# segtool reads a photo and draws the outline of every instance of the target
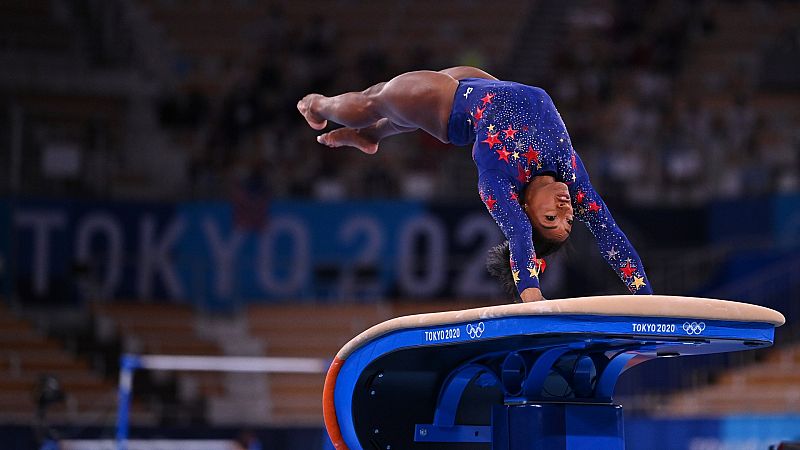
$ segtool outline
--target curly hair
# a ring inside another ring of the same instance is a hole
[[[488,272],[500,282],[503,293],[517,301],[521,300],[514,281],[510,265],[510,252],[509,241],[505,241],[489,250],[487,257],[486,265]]]
[[[507,240],[489,250],[487,257],[486,267],[489,273],[500,281],[504,293],[516,302],[520,302],[521,298],[514,281],[510,263],[511,254],[509,241]],[[545,239],[538,236],[534,233],[532,237],[538,258],[554,254],[561,248],[566,241],[559,242]]]

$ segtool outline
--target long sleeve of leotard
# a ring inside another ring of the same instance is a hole
[[[570,193],[575,214],[575,218],[585,223],[596,239],[601,254],[627,287],[632,294],[652,294],[652,289],[639,256],[633,246],[616,223],[602,199],[592,186],[587,173],[580,159],[573,151],[572,167],[574,171],[575,181],[569,184]]]
[[[486,170],[479,175],[479,192],[482,200],[490,213],[501,229],[509,243],[511,255],[511,270],[518,290],[521,294],[526,288],[539,288],[539,282],[538,275],[541,262],[537,260],[532,238],[532,227],[528,218],[518,201],[518,194],[510,180],[500,172],[495,170]]]

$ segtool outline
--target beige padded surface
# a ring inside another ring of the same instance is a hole
[[[601,296],[551,300],[529,303],[503,305],[463,310],[414,315],[395,318],[376,325],[358,335],[346,344],[337,354],[337,358],[344,360],[354,351],[371,340],[388,333],[404,329],[452,324],[481,320],[514,316],[545,315],[587,315],[649,317],[672,317],[688,319],[716,320],[769,323],[777,327],[785,323],[785,318],[781,313],[765,307],[732,301],[698,298],[659,295],[643,296],[621,295],[619,296]]]

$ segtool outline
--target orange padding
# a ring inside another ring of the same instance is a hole
[[[334,399],[334,393],[336,382],[339,373],[345,361],[335,357],[327,373],[324,385],[323,396],[323,413],[325,425],[329,436],[335,448],[342,450],[348,450],[344,442],[338,422],[336,414]]]

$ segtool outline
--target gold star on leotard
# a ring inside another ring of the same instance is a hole
[[[519,271],[512,271],[513,281],[514,279],[515,284],[518,284],[520,280],[519,275]]]
[[[634,277],[634,281],[631,284],[631,286],[635,287],[636,290],[638,290],[642,287],[646,285],[645,280],[644,282],[644,277]]]
[[[488,127],[488,131],[490,132],[494,132],[495,128],[496,127],[492,124],[491,123]]]
[[[539,272],[538,267],[533,267],[535,268],[529,268],[527,269],[529,272],[531,278],[538,278]]]

